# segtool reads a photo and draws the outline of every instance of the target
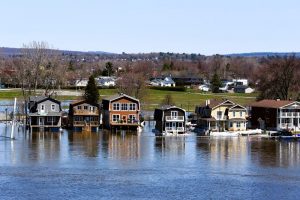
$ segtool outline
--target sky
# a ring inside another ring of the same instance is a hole
[[[11,0],[0,2],[0,47],[19,47],[32,41],[45,41],[52,47],[56,49],[67,50],[92,51],[103,51],[115,53],[137,53],[160,52],[189,53],[198,53],[206,55],[257,52],[300,52],[300,0],[294,0],[105,0],[43,0]]]

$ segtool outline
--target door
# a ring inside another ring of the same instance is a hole
[[[39,117],[39,125],[42,126],[44,125],[44,117]]]
[[[178,112],[176,111],[171,111],[171,117],[172,119],[176,119],[178,115]]]
[[[172,130],[176,130],[177,129],[176,122],[172,122]]]

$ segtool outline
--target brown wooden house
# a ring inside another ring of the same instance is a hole
[[[99,104],[89,103],[85,100],[81,100],[81,101],[74,102],[70,104],[69,109],[69,119],[70,127],[75,131],[81,132],[82,131],[91,131],[96,132],[98,129],[100,125],[100,114],[101,114],[100,110],[100,106]]]
[[[138,99],[132,97],[125,94],[120,94],[105,98],[102,100],[102,104],[103,108],[102,107],[103,124],[105,128],[136,129],[140,124],[140,103]]]

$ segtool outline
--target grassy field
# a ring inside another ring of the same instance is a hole
[[[228,99],[233,101],[242,105],[246,105],[256,100],[257,93],[251,94],[239,94],[221,93],[217,94],[209,93],[202,93],[197,90],[192,90],[190,89],[185,92],[171,91],[156,90],[152,89],[147,89],[146,93],[145,98],[141,100],[142,104],[144,110],[153,110],[158,107],[159,107],[161,103],[167,94],[171,95],[176,105],[182,107],[188,111],[194,111],[195,106],[200,104],[204,102],[208,99]],[[0,90],[0,99],[12,99],[15,97],[21,98],[22,96],[21,90],[16,89],[14,90]],[[108,96],[113,95],[117,93],[117,89],[100,89],[99,92],[102,98]],[[60,100],[75,100],[81,98],[77,96],[58,96],[57,99]]]

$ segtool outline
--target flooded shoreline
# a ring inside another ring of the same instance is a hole
[[[230,199],[234,198],[257,199],[273,198],[296,199],[299,193],[297,186],[300,182],[300,143],[295,141],[286,141],[264,140],[254,137],[242,137],[220,138],[198,137],[193,134],[177,137],[155,137],[151,131],[152,127],[146,126],[141,134],[124,132],[111,133],[107,131],[100,131],[96,133],[74,133],[66,131],[59,133],[24,133],[16,130],[16,141],[0,138],[0,199],[7,199],[67,199],[178,199],[221,198]],[[2,123],[1,130],[3,134],[5,128]]]

